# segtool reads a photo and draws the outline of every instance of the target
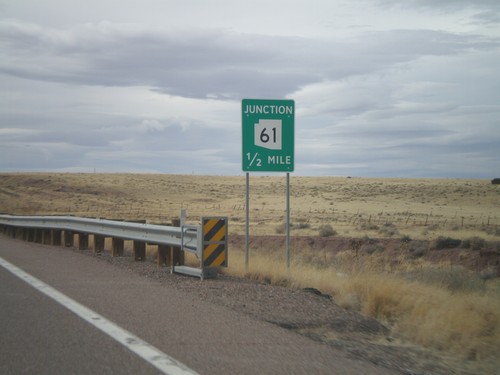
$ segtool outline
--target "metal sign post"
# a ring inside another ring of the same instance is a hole
[[[246,221],[245,234],[246,232],[245,241],[245,269],[246,273],[248,271],[249,257],[249,200],[250,202],[249,195],[249,174],[247,171],[246,176],[246,205],[245,203],[246,211]]]
[[[242,168],[246,173],[246,229],[245,252],[245,269],[248,270],[249,256],[249,172],[286,172],[286,250],[285,255],[288,268],[290,264],[290,174],[294,169],[294,132],[295,104],[293,100],[242,99]]]
[[[286,172],[286,244],[285,253],[287,268],[290,268],[290,174]]]

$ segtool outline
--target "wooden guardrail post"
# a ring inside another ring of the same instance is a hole
[[[30,242],[35,242],[36,232],[36,230],[32,228],[28,228],[27,231],[27,241]]]
[[[142,241],[135,241],[134,239],[133,244],[134,261],[145,261],[146,259],[146,243]],[[146,224],[146,220],[135,220],[131,222],[134,222],[139,223]]]
[[[159,244],[158,246],[157,261],[157,266],[159,267],[165,265],[165,266],[169,266],[171,265],[170,256],[170,246],[168,245],[163,245]]]
[[[51,230],[45,229],[42,232],[42,243],[48,245],[50,245],[52,241],[51,240],[52,238],[51,233],[52,235]]]
[[[10,237],[15,238],[16,234],[16,229],[17,228],[6,225],[1,225],[0,227],[3,233]]]
[[[62,241],[61,240],[62,230],[54,229],[52,230],[51,231],[51,244],[55,246],[61,246]]]
[[[66,230],[64,232],[64,246],[67,247],[73,247],[74,245],[74,237],[73,232]]]
[[[170,251],[171,246],[168,245],[158,244],[157,259],[157,266],[160,267],[164,265],[167,266],[171,266],[171,249]],[[166,223],[164,224],[160,224],[158,225],[163,225],[170,226],[168,225],[170,224]]]
[[[37,243],[43,243],[43,234],[44,230],[43,229],[35,228],[34,231],[35,235],[34,237],[34,241]]]
[[[171,266],[184,265],[185,261],[184,252],[180,250],[182,249],[179,247],[171,246],[171,257],[170,255]],[[172,220],[172,226],[176,227],[180,227],[181,225],[181,220],[178,218],[176,218]]]
[[[88,247],[89,239],[89,235],[86,233],[79,233],[79,250],[87,250],[89,246]]]
[[[112,256],[115,257],[119,256],[123,256],[124,250],[124,240],[121,238],[112,237]]]
[[[34,240],[34,229],[32,228],[27,228],[25,231],[25,240],[29,242],[33,242]]]
[[[104,252],[105,242],[105,238],[104,236],[95,234],[94,237],[94,253],[101,253],[103,250]]]
[[[146,243],[142,241],[133,241],[134,260],[137,261],[145,261],[146,259]]]

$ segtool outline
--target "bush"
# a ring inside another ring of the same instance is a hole
[[[496,278],[498,275],[498,273],[496,269],[492,267],[487,267],[489,268],[484,269],[479,273],[479,277],[484,280],[488,280]]]
[[[384,224],[382,228],[379,229],[379,233],[386,236],[391,237],[398,234],[399,232],[397,228],[396,228],[394,224],[388,222]]]
[[[483,229],[481,229],[487,233],[487,234],[496,236],[500,236],[500,227],[498,226],[486,226],[488,227],[483,227]]]
[[[307,229],[311,227],[311,225],[309,223],[305,222],[300,222],[295,226],[294,226],[295,228],[300,229]]]
[[[357,226],[357,229],[360,230],[379,230],[379,226],[375,225],[377,224],[367,223],[366,222]]]
[[[381,253],[385,251],[385,247],[381,244],[379,243],[377,244],[371,245],[366,248],[366,252],[369,254],[372,254],[376,252]]]
[[[283,224],[278,225],[275,230],[276,233],[279,234],[284,234],[286,230],[286,223],[281,223]]]
[[[401,238],[401,242],[406,243],[410,243],[412,240],[410,236],[408,235],[403,235]]]
[[[462,241],[459,239],[454,239],[450,237],[444,237],[440,236],[434,241],[433,248],[436,249],[450,249],[459,247]]]
[[[332,226],[328,224],[324,225],[322,225],[318,228],[319,232],[319,235],[322,237],[327,237],[334,236],[338,233],[332,228]]]
[[[290,223],[290,230],[301,229],[306,229],[310,228],[310,224],[305,222],[300,222],[297,224]],[[275,232],[278,234],[284,234],[286,231],[286,223],[282,223],[275,228]]]
[[[466,239],[462,241],[462,243],[461,247],[463,248],[475,250],[479,250],[483,249],[486,245],[486,241],[483,239],[479,237],[472,237]]]
[[[468,271],[462,266],[454,266],[444,269],[439,269],[427,268],[422,270],[419,276],[420,280],[421,281],[431,285],[436,285],[440,287],[448,289],[451,292],[482,292],[486,289],[483,277],[479,274]]]
[[[426,252],[428,247],[427,241],[422,241],[414,240],[409,242],[408,249],[410,253],[414,258],[418,258],[423,256]]]

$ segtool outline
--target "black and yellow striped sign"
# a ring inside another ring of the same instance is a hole
[[[202,217],[203,239],[203,267],[215,267],[222,266],[227,267],[227,235],[228,229],[226,217]]]

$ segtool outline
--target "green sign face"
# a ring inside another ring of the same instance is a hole
[[[248,172],[292,172],[294,169],[294,126],[295,106],[293,100],[242,99],[242,170]]]

